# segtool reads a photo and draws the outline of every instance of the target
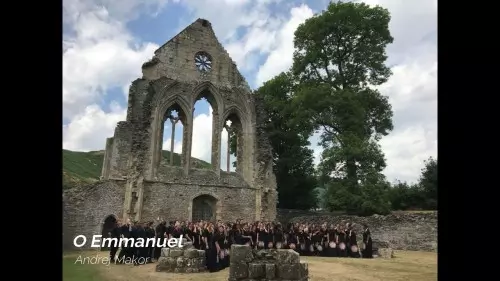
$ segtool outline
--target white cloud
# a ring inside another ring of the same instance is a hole
[[[79,151],[102,150],[105,145],[106,139],[107,137],[111,137],[117,122],[125,120],[126,114],[126,109],[122,108],[114,102],[111,106],[111,112],[105,113],[99,106],[94,104],[85,107],[82,113],[76,115],[69,124],[63,126],[63,148],[65,149]]]
[[[256,85],[260,86],[266,81],[272,78],[280,73],[289,69],[293,62],[294,44],[293,46],[294,33],[298,26],[307,19],[313,16],[313,11],[306,5],[304,4],[300,6],[292,8],[290,12],[291,16],[287,23],[282,28],[280,31],[277,39],[279,43],[268,56],[264,64],[258,69]]]
[[[161,1],[146,2],[127,0],[116,5],[111,1],[86,1],[67,0],[63,1],[65,27],[63,41],[64,50],[63,57],[63,118],[69,122],[63,129],[63,145],[64,149],[83,150],[93,150],[102,149],[105,143],[105,138],[113,135],[113,131],[117,121],[124,120],[124,115],[118,114],[115,107],[111,112],[104,112],[96,103],[103,101],[107,91],[113,88],[128,88],[132,81],[142,76],[141,71],[141,64],[147,60],[158,46],[151,43],[145,43],[139,44],[126,29],[123,17],[139,14],[137,7],[142,5],[147,8],[154,7],[153,3],[161,3]],[[126,7],[135,10],[127,12]],[[121,120],[116,118],[122,116]]]
[[[205,161],[211,163],[212,139],[212,111],[211,107],[208,114],[200,114],[195,117],[193,123],[193,141],[192,145],[191,156]],[[221,155],[220,166],[224,171],[227,170],[227,150],[228,136],[226,130],[223,130],[221,136]],[[231,155],[230,162],[236,161],[234,155]],[[231,165],[231,170],[235,171],[234,169]]]

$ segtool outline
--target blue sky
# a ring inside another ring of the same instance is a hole
[[[256,88],[264,82],[290,67],[293,50],[293,33],[296,27],[317,12],[327,7],[327,1],[319,0],[299,1],[254,0],[63,0],[63,47],[63,148],[82,151],[103,149],[106,137],[112,136],[117,122],[125,119],[128,87],[132,81],[141,76],[141,64],[152,57],[153,51],[199,17],[210,21],[219,39],[229,53],[252,88]],[[389,59],[388,64],[392,66],[394,74],[390,81],[379,89],[389,97],[395,112],[395,131],[381,142],[388,164],[385,173],[390,180],[416,181],[424,159],[437,154],[437,46],[436,41],[437,17],[435,0],[368,0],[367,4],[378,4],[389,9],[392,15],[391,30],[396,42],[388,48]],[[210,135],[211,121],[209,105],[201,100],[196,105],[192,156],[209,161],[210,152],[205,144]],[[320,158],[321,148],[317,146],[318,133],[310,138],[317,162]],[[181,134],[176,132],[176,151],[180,148]],[[170,146],[167,134],[164,142]]]

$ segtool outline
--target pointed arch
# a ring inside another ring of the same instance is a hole
[[[187,142],[187,132],[192,125],[192,108],[187,100],[182,95],[175,91],[175,86],[177,83],[172,84],[174,85],[165,86],[158,96],[153,117],[153,121],[151,125],[152,132],[151,143],[152,158],[149,170],[149,173],[152,178],[156,177],[159,166],[162,158],[163,130],[166,112],[173,107],[180,111],[181,122],[183,126],[183,140],[181,160],[184,164],[185,172],[187,173],[189,166],[190,153],[187,153],[189,149]]]
[[[221,127],[221,119],[220,119],[223,106],[223,99],[218,88],[208,81],[204,81],[195,86],[192,91],[192,107],[194,112],[195,104],[199,99],[204,98],[208,101],[212,110],[212,125],[211,148],[211,157],[210,161],[211,165],[213,171],[218,175],[220,174],[220,145],[221,139],[220,135]],[[190,133],[192,143],[193,132]]]
[[[198,99],[205,97],[212,107],[215,112],[220,115],[221,110],[223,103],[223,99],[217,87],[216,87],[209,81],[204,81],[195,86],[192,91],[192,108]]]

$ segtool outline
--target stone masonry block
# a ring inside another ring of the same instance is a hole
[[[229,278],[239,279],[243,279],[248,277],[248,265],[245,263],[234,263],[236,264],[231,264],[229,271]]]
[[[278,277],[285,280],[295,280],[300,279],[300,269],[301,265],[297,263],[295,264],[282,264],[278,265],[278,272],[277,277]]]
[[[270,280],[275,278],[276,274],[276,268],[275,264],[269,263],[271,264],[265,264],[265,268],[266,274],[265,272],[266,278],[266,279]]]
[[[247,245],[232,245],[231,247],[230,254],[231,252],[230,259],[230,264],[246,263],[249,262],[253,260],[253,253],[251,247]]]
[[[188,249],[184,251],[184,256],[188,258],[196,258],[200,255],[199,254],[198,250],[194,249]]]
[[[198,250],[198,256],[201,257],[205,257],[206,255],[205,254],[205,250]]]
[[[178,268],[182,267],[185,267],[187,263],[187,259],[188,260],[186,257],[178,257],[176,261],[177,261],[176,267],[177,266]]]
[[[183,256],[184,252],[183,250],[171,249],[169,255],[170,257],[175,258]]]
[[[169,253],[170,249],[168,248],[162,248],[161,251],[161,257],[169,257]]]
[[[279,249],[276,254],[276,258],[279,263],[286,264],[295,264],[300,262],[300,257],[298,253],[293,250],[289,249]]]
[[[299,267],[300,277],[303,278],[308,278],[309,274],[308,265],[307,263],[300,263],[300,269]]]
[[[261,263],[252,263],[248,264],[248,278],[257,280],[262,278],[265,277],[266,273],[265,268],[265,264]]]

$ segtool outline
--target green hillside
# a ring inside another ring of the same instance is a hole
[[[81,152],[66,150],[63,149],[63,188],[65,189],[74,187],[80,185],[88,184],[96,181],[100,178],[103,163],[104,151],[99,151]],[[192,160],[195,164],[195,168],[210,168],[210,164],[202,160],[192,158]],[[174,166],[180,166],[180,154],[174,153]],[[163,151],[163,157],[168,161],[170,158],[170,151]]]

